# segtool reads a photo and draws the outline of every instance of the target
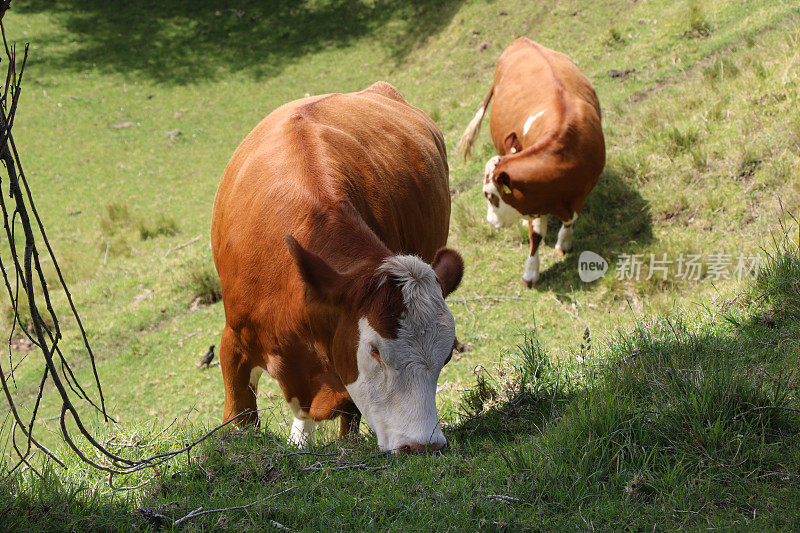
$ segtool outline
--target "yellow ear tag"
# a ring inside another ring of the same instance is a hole
[[[511,190],[508,185],[504,184],[503,185],[503,192],[507,194],[511,194],[512,191]]]

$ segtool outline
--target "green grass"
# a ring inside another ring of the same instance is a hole
[[[317,445],[306,453],[287,448],[284,437],[270,432],[223,432],[159,470],[117,480],[115,486],[146,484],[135,492],[116,492],[100,481],[103,475],[71,459],[67,472],[48,466],[40,480],[29,471],[14,477],[8,491],[0,492],[0,506],[10,529],[96,529],[166,527],[196,508],[215,509],[251,505],[191,519],[189,528],[203,530],[262,530],[274,521],[294,529],[486,529],[499,530],[544,529],[792,529],[798,525],[797,502],[800,497],[800,402],[798,396],[800,297],[798,239],[777,242],[759,278],[730,300],[719,301],[703,310],[642,319],[632,330],[618,332],[608,341],[596,342],[587,333],[574,360],[554,364],[543,342],[527,336],[497,366],[480,372],[474,388],[463,395],[461,417],[445,425],[450,448],[442,455],[396,457],[378,453],[372,436]],[[190,443],[199,429],[178,425],[155,439],[153,426],[135,433],[113,432],[114,443],[129,456],[140,456]],[[262,413],[268,421],[281,415],[271,408]]]
[[[7,17],[9,35],[33,42],[17,130],[27,171],[58,255],[89,328],[114,409],[125,422],[170,418],[192,405],[202,421],[221,417],[220,376],[193,372],[195,359],[218,340],[223,321],[221,304],[195,309],[196,290],[183,279],[187,270],[212,268],[207,238],[214,192],[227,159],[250,128],[280,103],[311,93],[357,90],[380,78],[394,83],[410,101],[436,117],[451,149],[490,84],[494,61],[504,45],[521,32],[570,54],[591,78],[603,103],[609,165],[576,225],[576,251],[591,249],[612,262],[606,278],[587,286],[576,277],[577,253],[561,259],[553,251],[555,225],[546,240],[540,286],[528,292],[519,281],[528,242],[521,228],[495,232],[484,221],[484,201],[477,184],[485,161],[492,153],[486,130],[479,142],[477,159],[465,163],[451,157],[451,185],[456,194],[450,243],[466,256],[467,276],[455,299],[487,294],[530,298],[528,305],[514,300],[453,301],[460,337],[474,348],[442,375],[441,409],[457,412],[458,391],[472,383],[471,369],[510,348],[536,324],[558,359],[565,358],[586,327],[607,336],[645,310],[660,312],[730,290],[732,283],[616,280],[614,269],[619,254],[756,253],[777,220],[771,207],[779,195],[790,212],[800,207],[796,176],[800,164],[794,139],[800,134],[793,65],[798,32],[797,10],[782,1],[744,7],[732,2],[705,3],[703,11],[715,30],[705,39],[686,39],[682,34],[692,26],[686,3],[646,3],[624,10],[611,1],[586,9],[546,9],[520,2],[503,8],[483,3],[413,4],[396,12],[394,3],[353,6],[353,21],[330,25],[320,19],[347,12],[344,6],[320,2],[287,13],[246,6],[242,21],[234,11],[205,10],[216,22],[212,24],[195,11],[168,4],[153,18],[146,4],[128,4],[112,9],[100,3],[18,3]],[[290,22],[322,26],[305,48],[279,44],[269,29],[277,16]],[[610,28],[619,28],[626,41],[617,49],[601,46]],[[106,210],[116,205],[127,210],[129,221],[110,226]],[[117,378],[133,372],[143,375],[143,387],[115,386]],[[426,27],[412,28],[403,17],[416,8]],[[635,74],[622,80],[608,76],[609,69],[636,68]],[[706,70],[724,64],[722,77],[708,79]],[[202,239],[165,257],[167,251],[198,236]],[[250,49],[269,48],[270,54],[257,60]],[[175,386],[178,395],[154,395],[159,389]],[[239,59],[230,57],[236,46],[248,48]],[[266,395],[278,394],[276,385],[261,386]],[[139,401],[144,396],[158,396],[155,406]],[[159,357],[160,369],[154,373],[150,357]],[[152,47],[137,39],[146,30]],[[745,167],[754,159],[762,162],[750,172]],[[740,72],[728,80],[731,64]],[[79,351],[76,337],[65,341]],[[247,47],[236,39],[253,38]],[[164,137],[177,128],[181,136]]]
[[[203,261],[199,261],[186,267],[182,284],[192,295],[197,302],[206,305],[213,304],[222,300],[221,283],[219,277],[212,264]]]
[[[797,354],[787,325],[795,321],[789,298],[757,300],[763,277],[746,306],[736,298],[742,288],[738,280],[678,279],[674,263],[668,279],[617,279],[619,254],[668,254],[763,254],[788,218],[781,211],[800,213],[799,8],[790,2],[679,1],[546,3],[469,1],[252,3],[229,10],[214,3],[15,1],[5,20],[8,36],[32,45],[15,131],[35,198],[96,352],[108,405],[124,430],[144,436],[187,414],[186,436],[220,420],[223,394],[219,366],[200,372],[194,366],[210,344],[217,344],[224,320],[208,241],[211,207],[218,180],[230,155],[247,132],[276,106],[304,95],[359,90],[381,78],[394,84],[408,100],[436,119],[446,138],[454,197],[450,244],[465,256],[466,275],[451,304],[460,340],[473,348],[448,364],[440,379],[438,400],[454,452],[441,457],[398,460],[386,471],[308,477],[276,459],[282,488],[302,479],[303,506],[274,502],[256,515],[234,514],[230,528],[249,515],[310,528],[335,512],[343,527],[401,527],[449,502],[461,510],[441,523],[500,529],[505,522],[544,528],[641,525],[705,527],[699,516],[746,528],[745,510],[718,503],[746,493],[779,506],[795,497],[796,471],[783,486],[769,476],[729,483],[731,496],[709,480],[724,471],[700,469],[695,444],[678,441],[690,465],[665,455],[659,467],[619,450],[668,448],[652,432],[679,424],[674,411],[653,421],[631,419],[643,403],[674,400],[679,390],[692,390],[700,399],[690,411],[690,435],[716,427],[698,443],[724,442],[741,424],[762,421],[765,428],[745,435],[766,442],[789,422],[780,411],[718,423],[703,418],[704,401],[762,402],[748,379],[774,393],[765,375],[784,376],[773,367],[727,366],[712,357],[719,350],[763,356],[773,348]],[[496,232],[485,223],[485,202],[478,186],[484,162],[493,155],[486,125],[472,161],[457,160],[454,145],[488,89],[499,52],[519,34],[568,53],[594,83],[602,106],[609,164],[576,225],[575,252],[560,259],[553,250],[557,226],[545,238],[540,285],[527,291],[520,280],[528,239],[521,227]],[[181,508],[250,500],[246,481],[209,486],[202,476],[150,493],[143,490],[108,500],[105,488],[69,496],[72,484],[95,486],[99,478],[76,467],[63,492],[25,479],[19,493],[35,521],[46,498],[61,499],[70,516],[99,515],[97,527],[128,512],[135,501],[158,506],[179,498]],[[277,454],[291,416],[274,384],[263,379],[258,392],[271,434],[229,437],[237,455]],[[655,352],[691,369],[691,357],[707,357],[729,389],[682,389],[647,365],[664,363]],[[516,404],[506,390],[517,374],[512,363],[525,337],[547,346],[547,367],[540,356],[524,374],[530,391]],[[582,284],[576,273],[581,250],[593,250],[610,261],[609,274],[592,284]],[[64,348],[85,384],[91,379],[73,321],[65,320]],[[594,424],[621,429],[619,438],[600,432],[581,442],[585,464],[558,447],[559,439],[571,439]],[[21,400],[29,410],[41,360],[30,356],[16,373]],[[206,450],[220,477],[235,476],[235,459]],[[477,365],[485,387],[483,401],[462,401],[463,392],[475,387]],[[640,375],[615,363],[631,353],[639,345]],[[408,497],[398,495],[432,471],[444,473]],[[484,498],[493,491],[523,498],[523,507]],[[370,442],[347,451],[347,460],[372,456]],[[625,468],[586,478],[612,457]],[[773,452],[746,441],[743,451],[763,450],[764,465],[775,465]],[[42,405],[42,419],[56,415],[57,403],[49,394]],[[651,493],[652,476],[672,480],[650,497],[628,495]],[[712,448],[714,458],[729,460],[731,450]],[[388,508],[369,525],[369,509]],[[582,405],[601,419],[581,419]],[[614,78],[608,72],[631,69],[630,76]],[[646,397],[641,380],[659,388]],[[47,443],[58,442],[57,433],[42,433]],[[532,505],[534,492],[552,498]],[[649,324],[642,316],[672,316]],[[593,347],[587,352],[584,332],[589,329]],[[19,361],[26,353],[15,347],[11,358]],[[353,496],[328,501],[339,490]],[[792,527],[773,520],[764,527]],[[721,320],[719,307],[733,301]],[[63,319],[65,301],[55,301]]]

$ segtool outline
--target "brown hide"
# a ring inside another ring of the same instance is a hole
[[[211,232],[214,260],[221,279],[226,322],[222,337],[220,358],[225,388],[224,420],[256,407],[255,394],[249,385],[252,368],[263,367],[280,385],[287,401],[297,398],[300,407],[315,420],[329,419],[354,407],[343,385],[356,380],[357,319],[363,314],[383,334],[391,335],[392,316],[403,302],[399,289],[390,282],[377,289],[372,281],[375,269],[389,254],[416,254],[429,264],[447,241],[450,203],[445,147],[441,132],[423,112],[407,103],[392,86],[380,81],[362,92],[309,97],[285,104],[266,117],[241,143],[225,169],[215,200]],[[317,257],[332,268],[333,287],[308,288],[297,265],[318,263]],[[253,413],[236,421],[257,421]]]
[[[549,49],[520,36],[503,52],[496,66],[490,122],[492,142],[501,158],[494,169],[493,178],[498,181],[503,201],[526,216],[554,214],[565,222],[581,211],[585,199],[597,182],[605,163],[605,147],[601,124],[601,111],[594,89],[589,81],[566,55]],[[524,129],[526,120],[544,110],[525,134]],[[503,182],[510,186],[511,193],[504,192]],[[510,153],[513,145],[517,153]]]

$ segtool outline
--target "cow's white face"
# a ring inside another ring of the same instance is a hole
[[[496,228],[508,227],[519,222],[522,216],[516,209],[505,203],[492,178],[496,166],[501,156],[495,156],[488,160],[485,166],[485,171],[483,193],[486,198],[488,203],[487,212],[487,221]]]
[[[365,316],[359,320],[359,337],[357,353],[358,378],[346,387],[351,397],[376,435],[380,449],[384,451],[406,451],[437,450],[444,447],[446,440],[442,433],[435,402],[436,384],[442,368],[449,359],[455,338],[454,319],[444,300],[441,288],[432,267],[414,256],[394,256],[386,261],[379,270],[397,279],[402,290],[406,311],[401,318],[397,338],[383,338],[369,323]]]

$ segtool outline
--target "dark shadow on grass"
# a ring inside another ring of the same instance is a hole
[[[498,379],[487,373],[477,373],[475,386],[463,393],[460,403],[463,414],[462,422],[445,432],[454,441],[472,444],[476,442],[511,442],[520,436],[530,436],[536,428],[540,430],[553,416],[555,411],[575,397],[575,389],[566,382],[559,369],[554,367],[548,351],[538,338],[525,335],[515,350],[513,377],[509,379]]]
[[[456,426],[446,428],[444,432],[448,441],[467,443],[473,445],[488,442],[499,444],[514,442],[518,437],[529,437],[543,428],[553,417],[558,406],[569,402],[575,396],[562,393],[554,395],[541,395],[528,390],[515,394],[512,398],[503,401],[484,412],[470,416]]]
[[[67,30],[67,35],[32,37],[39,48],[30,61],[50,69],[80,72],[93,69],[143,76],[160,83],[178,85],[191,83],[217,76],[244,71],[259,79],[275,76],[294,60],[327,48],[342,48],[367,35],[375,34],[396,62],[400,62],[416,47],[448,24],[464,0],[377,0],[373,2],[345,0],[294,1],[274,0],[265,2],[245,1],[234,4],[201,0],[195,2],[172,0],[159,1],[57,0],[29,0],[13,4],[12,10],[22,13],[50,13]]]
[[[49,467],[44,471],[44,478],[25,481],[23,488],[14,486],[0,492],[0,512],[4,518],[0,530],[7,531],[57,531],[72,530],[93,531],[118,530],[121,524],[126,524],[133,529],[140,530],[148,529],[157,530],[169,524],[159,518],[136,511],[124,503],[119,498],[107,499],[93,495],[93,489],[89,484],[83,485],[61,481],[57,473]]]
[[[619,255],[638,253],[653,240],[652,217],[649,204],[631,184],[614,167],[606,167],[597,185],[588,197],[582,212],[575,226],[573,250],[562,259],[552,262],[543,260],[541,278],[536,287],[539,290],[551,290],[566,292],[581,286],[591,288],[598,284],[583,284],[578,275],[578,259],[581,252],[587,250],[595,252],[605,258],[611,267],[616,264]],[[549,230],[545,241],[547,246],[555,247],[560,221],[551,217]]]
[[[585,478],[597,474],[612,477],[620,471],[645,472],[654,479],[660,479],[664,465],[682,462],[688,467],[683,474],[717,482],[741,480],[760,472],[782,472],[797,449],[800,420],[797,397],[799,344],[796,333],[800,321],[800,264],[795,255],[781,264],[772,258],[757,287],[770,286],[782,294],[770,301],[762,297],[747,302],[748,293],[709,309],[703,319],[677,313],[643,320],[631,331],[616,332],[608,341],[608,357],[582,368],[580,376],[569,370],[546,366],[549,355],[536,343],[526,356],[523,344],[518,350],[524,354],[512,380],[523,385],[511,395],[502,395],[479,373],[474,387],[462,397],[461,406],[468,415],[464,421],[444,432],[451,442],[479,450],[487,443],[513,448],[512,442],[542,435],[541,444],[551,450],[564,450],[581,442],[581,453],[559,452],[564,468]],[[536,461],[522,469],[536,470]],[[621,467],[617,460],[622,456],[627,463]],[[657,460],[646,459],[651,452]]]

